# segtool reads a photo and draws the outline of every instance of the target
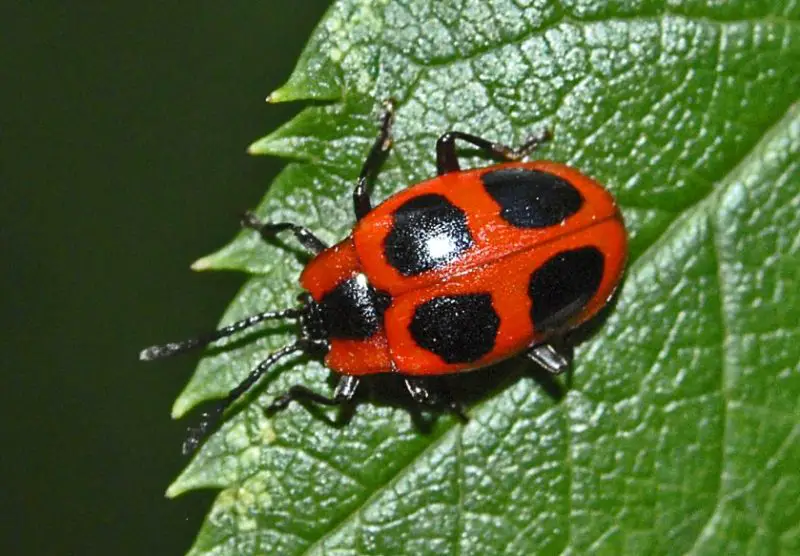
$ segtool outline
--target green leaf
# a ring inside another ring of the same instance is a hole
[[[596,0],[534,1],[343,0],[334,5],[316,30],[292,77],[270,100],[320,100],[283,127],[252,145],[251,152],[292,158],[256,211],[262,218],[300,222],[333,243],[352,227],[351,194],[354,180],[376,132],[381,100],[398,99],[394,148],[376,184],[376,200],[434,173],[433,145],[437,135],[452,127],[513,144],[546,126],[555,136],[537,155],[571,164],[606,184],[621,204],[631,237],[630,268],[616,304],[595,334],[577,348],[573,384],[561,400],[525,374],[531,365],[519,362],[485,371],[466,426],[445,415],[428,432],[415,425],[407,409],[379,401],[361,403],[348,426],[336,426],[296,405],[268,420],[261,408],[291,384],[302,383],[329,394],[328,372],[317,362],[299,357],[280,366],[205,445],[167,492],[172,496],[204,486],[222,489],[192,549],[192,554],[489,554],[800,553],[800,200],[800,4],[782,1]],[[240,233],[230,245],[196,263],[196,269],[238,269],[253,275],[222,320],[226,323],[262,309],[292,306],[304,260],[297,250],[263,244],[254,233]],[[290,340],[292,327],[275,325],[206,357],[174,406],[175,417],[235,386],[268,351]]]

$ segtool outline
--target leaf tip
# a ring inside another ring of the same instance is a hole
[[[255,141],[247,147],[247,153],[251,155],[265,155],[270,154],[270,150],[268,148],[268,140],[269,136],[262,138]]]
[[[173,499],[185,492],[185,488],[181,483],[181,479],[180,477],[169,486],[165,492],[165,497],[169,499]]]
[[[266,103],[274,104],[302,99],[302,94],[298,95],[298,91],[288,83],[280,87],[271,92],[265,99]]]
[[[189,397],[184,390],[175,401],[171,410],[171,418],[176,420],[181,418],[193,408],[197,401],[193,397]]]
[[[296,152],[295,141],[291,138],[285,137],[285,131],[283,128],[257,140],[247,147],[248,154],[255,155],[269,155],[290,158],[300,158]]]
[[[212,254],[200,258],[193,262],[190,266],[191,269],[198,272],[210,270],[214,268],[213,262],[214,260],[214,255]]]
[[[201,479],[201,473],[199,476],[197,466],[198,460],[194,459],[188,465],[169,486],[164,493],[165,497],[169,499],[173,499],[187,492],[201,488],[205,485]]]

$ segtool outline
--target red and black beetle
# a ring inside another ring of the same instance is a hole
[[[363,376],[388,372],[401,374],[413,401],[432,405],[446,399],[429,388],[425,377],[478,369],[523,353],[554,374],[564,372],[570,363],[551,343],[596,314],[610,299],[622,276],[628,246],[623,221],[613,198],[601,185],[569,166],[549,161],[519,162],[550,135],[544,131],[517,150],[454,130],[439,137],[436,146],[438,176],[400,191],[373,209],[370,200],[370,181],[391,145],[393,103],[387,102],[378,138],[369,153],[353,193],[356,223],[350,236],[329,248],[308,229],[291,223],[264,223],[248,212],[242,223],[268,239],[287,229],[314,255],[299,278],[305,292],[300,307],[254,315],[203,337],[147,348],[140,353],[141,360],[157,359],[202,346],[269,319],[290,318],[299,319],[299,339],[269,355],[191,431],[183,451],[192,451],[225,410],[282,357],[297,351],[323,353],[327,367],[342,376],[330,399],[298,384],[276,399],[267,410],[278,410],[299,399],[333,406],[351,401]],[[483,168],[460,170],[454,141],[461,140],[507,162]]]

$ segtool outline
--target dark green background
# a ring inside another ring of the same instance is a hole
[[[213,326],[244,278],[234,274],[191,274],[190,261],[221,246],[236,232],[238,213],[256,204],[283,162],[245,155],[247,144],[279,125],[298,110],[298,106],[269,106],[262,99],[287,78],[306,40],[329,2],[305,0],[299,3],[257,2],[204,2],[149,5],[139,3],[49,2],[0,9],[2,80],[0,87],[0,181],[2,268],[2,468],[2,554],[177,554],[188,549],[211,499],[211,493],[190,495],[171,502],[162,493],[186,461],[178,454],[186,424],[169,421],[170,404],[192,371],[196,356],[146,366],[136,361],[137,350],[150,343],[173,339]]]

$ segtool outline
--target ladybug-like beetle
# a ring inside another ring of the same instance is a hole
[[[391,146],[393,104],[387,101],[378,138],[367,157],[353,194],[356,224],[349,237],[329,248],[308,229],[291,223],[264,223],[248,212],[241,223],[269,239],[285,229],[291,231],[302,245],[315,254],[300,276],[301,307],[255,315],[202,337],[148,348],[140,353],[141,360],[152,360],[202,346],[269,319],[297,318],[301,327],[297,341],[272,353],[191,430],[183,450],[190,453],[227,408],[283,356],[300,351],[323,353],[326,365],[341,376],[332,397],[326,397],[298,384],[270,404],[268,411],[283,409],[294,399],[335,406],[351,400],[364,375],[400,373],[414,402],[436,405],[450,398],[430,389],[426,377],[478,369],[523,353],[554,375],[565,371],[570,363],[553,344],[567,332],[591,318],[608,302],[621,279],[628,250],[623,220],[612,196],[601,185],[567,165],[547,161],[519,162],[550,135],[546,132],[538,134],[517,150],[454,130],[439,137],[436,146],[438,176],[397,193],[373,209],[370,200],[370,181]],[[454,148],[458,139],[507,162],[483,168],[462,171]],[[447,404],[463,416],[451,399]]]

